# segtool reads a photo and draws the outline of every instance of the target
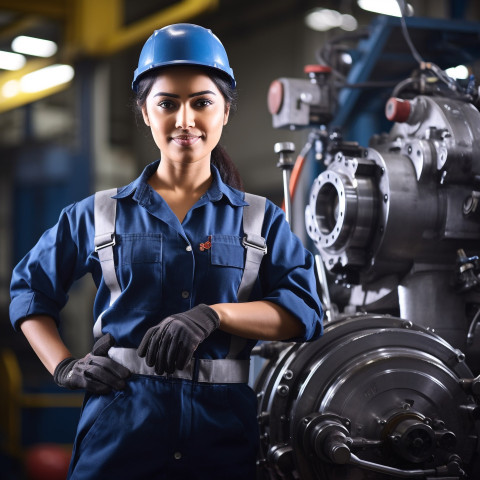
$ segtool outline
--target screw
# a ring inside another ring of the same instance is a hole
[[[289,387],[286,385],[280,385],[277,387],[277,391],[278,395],[282,396],[283,397],[287,396],[289,392]]]

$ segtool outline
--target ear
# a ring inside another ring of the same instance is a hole
[[[224,119],[223,125],[225,126],[228,122],[230,109],[230,104],[226,104],[225,108]]]
[[[144,121],[147,126],[150,126],[150,124],[147,111],[146,109],[146,105],[144,104],[142,107],[142,114]]]

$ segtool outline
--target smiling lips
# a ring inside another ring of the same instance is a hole
[[[183,135],[179,135],[172,137],[172,140],[177,144],[184,147],[192,146],[194,144],[200,139],[200,136],[198,136],[190,134],[181,134]]]

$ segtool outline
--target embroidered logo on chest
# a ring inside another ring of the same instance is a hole
[[[200,251],[202,251],[207,250],[211,248],[211,236],[209,236],[207,241],[203,243],[200,243],[199,246]]]

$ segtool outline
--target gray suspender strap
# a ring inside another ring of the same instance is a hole
[[[115,245],[115,232],[116,210],[117,201],[113,197],[117,192],[117,188],[100,191],[95,194],[94,201],[94,221],[95,229],[94,246],[99,258],[104,281],[110,292],[110,306],[114,303],[119,296],[121,291],[117,278],[115,269],[113,248]],[[96,320],[94,325],[93,332],[95,338],[99,338],[102,334],[102,312]]]
[[[265,240],[261,235],[265,211],[266,199],[256,195],[245,193],[245,200],[250,204],[244,207],[243,216],[243,225],[244,235],[242,243],[246,250],[246,257],[244,271],[240,286],[237,293],[238,302],[244,302],[248,301],[250,294],[256,280],[262,259],[267,252]]]
[[[113,246],[115,246],[115,230],[116,210],[117,200],[111,197],[117,194],[117,189],[111,189],[98,192],[95,195],[94,211],[95,221],[95,250],[98,254],[102,270],[104,280],[110,291],[110,305],[112,305],[120,295],[121,291],[117,278],[115,270]]]
[[[251,292],[255,283],[263,257],[267,252],[267,248],[265,240],[261,235],[265,212],[266,198],[248,193],[245,193],[245,201],[250,204],[244,207],[243,212],[243,224],[244,236],[242,242],[246,250],[245,264],[242,279],[237,294],[238,302],[244,302],[248,301]],[[246,345],[247,341],[245,338],[232,335],[228,354],[226,358],[236,358]]]

